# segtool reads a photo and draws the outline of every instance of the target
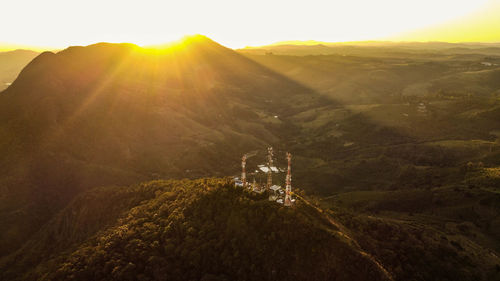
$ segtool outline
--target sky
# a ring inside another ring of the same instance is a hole
[[[0,49],[9,49],[28,46],[40,49],[55,48],[64,48],[71,45],[86,45],[99,42],[129,42],[144,46],[166,43],[190,34],[203,34],[224,45],[233,48],[264,45],[286,40],[312,40],[330,42],[375,40],[411,41],[486,42],[500,42],[500,0],[309,0],[305,1],[285,0],[176,0],[106,0],[16,0],[0,2]]]

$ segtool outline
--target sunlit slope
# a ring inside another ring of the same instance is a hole
[[[317,210],[299,201],[293,209],[269,201],[265,195],[257,195],[234,185],[229,180],[211,179],[202,179],[194,181],[155,181],[129,187],[111,187],[95,189],[85,192],[60,213],[36,236],[18,252],[0,263],[7,270],[0,273],[0,277],[11,280],[37,280],[42,277],[46,280],[141,280],[347,280],[390,280],[386,273],[354,245]]]
[[[452,53],[433,53],[432,51],[415,54],[388,49],[381,53],[372,53],[369,49],[365,50],[361,49],[357,55],[317,55],[303,56],[281,55],[246,55],[259,63],[334,99],[346,104],[400,103],[407,101],[401,98],[408,96],[421,96],[437,94],[440,89],[450,92],[455,92],[487,95],[499,90],[498,82],[499,78],[498,69],[500,69],[500,53],[490,56],[482,54]],[[442,82],[448,82],[445,86]]]
[[[140,48],[130,44],[98,44],[86,47],[72,47],[58,53],[45,52],[32,61],[21,73],[18,78],[0,97],[0,146],[2,174],[2,228],[11,231],[1,234],[14,239],[24,239],[19,233],[28,234],[80,190],[104,184],[126,184],[145,179],[230,174],[238,167],[235,161],[242,153],[277,141],[282,122],[273,116],[283,116],[301,110],[316,102],[309,90],[202,36],[194,36],[164,50]],[[35,217],[24,212],[8,213],[29,206],[42,206]],[[3,240],[2,248],[16,245]],[[311,96],[297,103],[296,97]]]

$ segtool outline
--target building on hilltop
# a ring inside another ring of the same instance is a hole
[[[269,192],[269,201],[274,201],[278,203],[283,204],[286,206],[292,206],[295,201],[292,197],[291,176],[291,153],[287,152],[286,157],[288,165],[286,172],[287,172],[285,180],[286,183],[284,192],[282,186],[273,183],[273,173],[282,173],[286,171],[275,166],[273,157],[274,153],[272,147],[267,148],[266,164],[257,164],[257,169],[252,172],[247,173],[247,159],[252,156],[256,155],[256,153],[243,155],[241,165],[242,168],[241,179],[235,178],[235,186],[245,187],[254,192],[258,193]],[[248,176],[253,176],[253,181],[250,185],[248,181]],[[262,183],[263,177],[265,178],[265,184]],[[258,178],[259,182],[255,179]]]

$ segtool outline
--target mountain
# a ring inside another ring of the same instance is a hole
[[[40,53],[34,51],[28,50],[23,50],[19,49],[19,50],[0,52],[0,91],[8,87],[15,79],[21,70],[35,57]]]
[[[286,131],[286,122],[273,117],[278,114],[282,118],[315,104],[320,100],[312,91],[261,66],[245,57],[202,36],[193,36],[165,50],[146,49],[130,44],[98,44],[85,47],[72,47],[57,53],[43,52],[26,66],[12,85],[0,95],[0,147],[2,174],[0,180],[2,189],[0,219],[1,228],[10,230],[1,234],[0,252],[5,253],[13,250],[78,193],[89,188],[102,185],[129,184],[149,179],[233,174],[242,153],[277,142],[281,133]],[[302,102],[296,103],[298,96]]]

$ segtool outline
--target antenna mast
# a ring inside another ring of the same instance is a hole
[[[290,206],[292,205],[291,194],[291,157],[292,159],[291,153],[287,152],[286,157],[287,155],[288,166],[287,170],[286,183],[286,190],[284,204],[286,206]]]
[[[268,164],[267,179],[267,183],[266,188],[269,190],[272,185],[272,171],[271,167],[273,167],[273,158],[272,160],[273,155],[273,151],[272,147],[268,147],[267,166]]]
[[[245,155],[247,154],[243,155],[242,160],[242,171],[241,180],[244,188],[245,186],[246,188],[247,183],[246,182],[246,172],[245,168],[246,166],[246,162],[247,156]]]

